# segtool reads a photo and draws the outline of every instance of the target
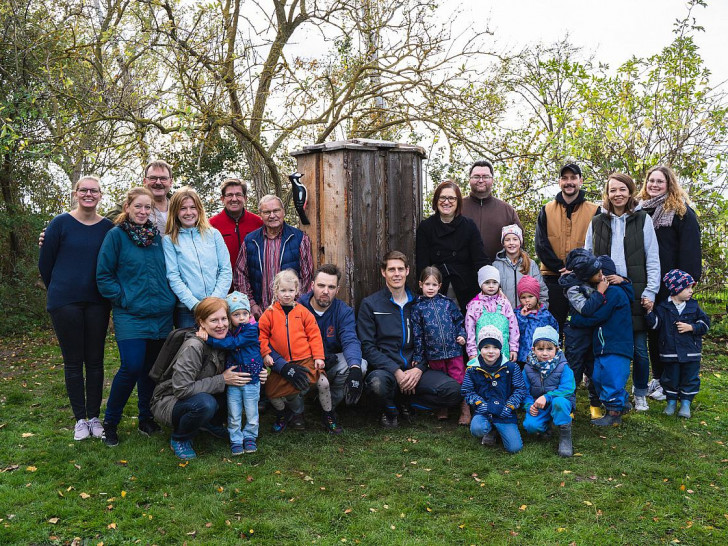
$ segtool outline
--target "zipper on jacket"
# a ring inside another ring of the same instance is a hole
[[[279,260],[279,268],[282,267],[283,259],[285,251],[286,246],[289,240],[293,237],[294,237],[294,234],[292,234],[284,241],[282,241]]]

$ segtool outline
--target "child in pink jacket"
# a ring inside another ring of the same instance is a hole
[[[500,312],[507,319],[509,336],[508,345],[510,354],[509,360],[515,362],[517,358],[520,334],[517,319],[509,301],[500,289],[500,274],[495,267],[489,265],[481,268],[478,272],[478,282],[482,292],[472,299],[466,307],[465,328],[467,335],[466,349],[470,361],[478,355],[476,340],[477,338],[476,325],[483,312],[497,313],[500,305]]]

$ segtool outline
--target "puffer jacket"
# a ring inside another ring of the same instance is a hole
[[[500,287],[510,302],[514,309],[520,305],[517,293],[517,284],[524,275],[520,272],[523,259],[519,257],[518,261],[514,264],[507,256],[505,250],[501,250],[496,256],[493,265],[499,272],[500,276]],[[539,267],[534,260],[531,260],[528,275],[538,280],[540,287],[539,302],[548,308],[548,289],[541,275]]]
[[[559,364],[544,377],[539,370],[528,364],[524,367],[523,376],[527,392],[524,402],[523,407],[528,411],[535,400],[544,395],[549,405],[555,397],[561,397],[565,398],[571,402],[573,409],[576,404],[575,390],[576,386],[575,381],[574,374],[569,365],[563,352],[558,351]]]
[[[462,347],[455,342],[458,336],[465,338],[464,318],[454,301],[449,298],[438,293],[433,297],[419,296],[413,306],[411,315],[414,340],[414,349],[413,362],[419,363],[432,360],[441,360],[462,356]]]
[[[214,394],[223,392],[225,388],[225,382],[222,374],[225,368],[225,351],[208,347],[194,332],[190,332],[174,358],[172,376],[158,384],[153,393],[151,401],[151,409],[155,418],[168,426],[172,426],[172,411],[178,400],[183,400],[199,393],[205,393]]]

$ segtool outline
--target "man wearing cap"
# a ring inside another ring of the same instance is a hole
[[[543,206],[539,214],[536,227],[535,244],[536,253],[541,263],[541,273],[549,293],[549,310],[559,324],[559,331],[563,331],[563,327],[569,310],[569,305],[558,282],[559,277],[567,272],[564,260],[570,251],[584,246],[586,234],[592,219],[599,210],[598,205],[585,201],[585,193],[581,189],[583,182],[581,168],[573,163],[568,163],[560,170],[559,186],[561,190],[552,201]]]
[[[468,197],[462,200],[462,215],[473,220],[479,229],[483,242],[486,255],[492,261],[498,251],[502,250],[501,239],[501,231],[504,226],[516,224],[522,229],[522,225],[516,212],[512,206],[497,198],[492,195],[492,190],[494,182],[494,173],[492,164],[486,160],[478,160],[470,167],[469,178],[471,191]]]

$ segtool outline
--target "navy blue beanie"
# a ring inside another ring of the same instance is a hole
[[[570,251],[566,258],[565,263],[566,269],[572,271],[581,282],[588,282],[598,271],[602,269],[602,262],[590,251],[584,248],[578,248]]]

